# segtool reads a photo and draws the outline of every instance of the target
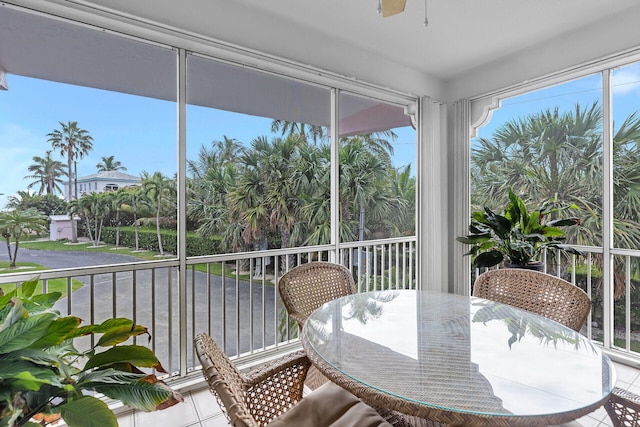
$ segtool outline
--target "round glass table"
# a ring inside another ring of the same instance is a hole
[[[565,423],[599,408],[615,386],[615,372],[611,360],[586,337],[552,320],[503,304],[473,297],[408,290],[361,293],[341,298],[324,304],[307,319],[302,332],[302,343],[309,357],[322,373],[369,404],[452,425],[533,426]]]

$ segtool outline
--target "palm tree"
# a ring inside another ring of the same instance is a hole
[[[13,257],[11,249],[11,234],[8,229],[0,229],[0,231],[4,239],[6,244],[8,257],[10,262],[10,266],[13,262]]]
[[[330,243],[331,235],[331,228],[330,195],[331,191],[330,182],[330,146],[325,144],[311,146],[307,145],[300,150],[300,160],[297,167],[296,176],[296,190],[301,201],[299,219],[294,226],[291,237],[292,241],[297,244],[317,245]]]
[[[535,205],[549,199],[573,203],[580,207],[583,227],[569,229],[567,233],[570,242],[585,245],[600,245],[602,241],[601,219],[602,215],[602,141],[601,137],[602,113],[597,102],[585,109],[577,103],[573,111],[561,114],[557,108],[529,116],[512,119],[496,130],[491,139],[479,138],[471,154],[472,204],[476,206],[500,206],[510,187],[524,195]],[[617,247],[634,248],[640,247],[640,223],[635,206],[640,206],[640,168],[635,161],[640,157],[640,151],[637,143],[640,139],[640,117],[635,113],[628,117],[613,137],[613,152],[615,168],[614,199],[614,213],[615,243]]]
[[[130,194],[125,191],[126,187],[119,189],[115,192],[106,193],[109,194],[109,200],[111,204],[111,209],[115,210],[116,214],[115,218],[116,234],[116,247],[120,246],[119,245],[120,235],[120,214],[123,208],[123,205],[130,200]]]
[[[301,236],[308,232],[307,243],[312,244],[326,243],[330,237],[330,217],[328,213],[329,193],[322,189],[330,190],[328,181],[329,177],[327,167],[321,176],[317,174],[314,179],[321,179],[325,187],[306,188],[307,192],[298,193],[308,196],[315,193],[316,195],[307,198],[300,211],[308,220],[314,222],[314,226],[309,222],[305,224],[299,221],[293,224],[292,235],[296,241],[302,241]],[[381,163],[391,168],[391,156],[393,152],[393,147],[390,141],[397,139],[397,135],[390,130],[351,137],[343,137],[340,141],[342,147],[349,146],[354,142],[369,151],[373,158],[379,159]],[[271,132],[292,136],[298,134],[305,142],[312,140],[314,144],[327,138],[326,127],[316,126],[282,120],[272,120]],[[415,207],[413,200],[406,203],[397,197],[387,198],[391,195],[383,185],[377,194],[380,204],[372,204],[372,208],[378,211],[370,219],[369,224],[373,225],[373,217],[377,217],[388,225],[374,225],[378,228],[393,228],[396,235],[401,233],[394,225],[394,221],[384,216],[383,212],[390,213],[393,209],[389,210],[393,204],[397,205],[395,210],[407,211],[411,206]],[[355,240],[351,227],[347,223],[354,220],[347,208],[347,215],[343,215],[341,219],[344,223],[340,230],[341,240],[346,241]],[[359,206],[360,235],[362,239],[364,206]],[[342,183],[344,177],[341,177],[341,191],[349,193],[349,186],[356,181]],[[349,208],[349,196],[341,198],[341,206]],[[308,174],[302,171],[301,181],[309,185]],[[380,179],[379,184],[393,177],[387,176]],[[357,196],[361,203],[363,193],[359,191]],[[340,169],[351,170],[349,166],[345,167]],[[319,171],[313,166],[310,171]],[[341,152],[340,164],[344,157]]]
[[[370,150],[379,155],[390,157],[394,152],[393,146],[390,141],[395,141],[399,137],[391,130],[386,130],[367,134],[357,135],[356,138],[359,138]],[[351,137],[349,138],[342,138],[342,143],[347,143]]]
[[[111,197],[112,193],[97,193],[93,192],[84,195],[79,199],[72,202],[74,209],[85,221],[90,238],[93,242],[93,246],[98,246],[100,242],[102,229],[105,216],[109,213],[111,205]]]
[[[93,147],[92,143],[93,139],[87,130],[79,128],[76,121],[71,121],[66,124],[59,121],[60,129],[56,129],[47,135],[48,139],[54,149],[59,151],[61,155],[67,159],[68,193],[67,201],[72,201],[72,178],[74,175],[72,171],[72,166],[77,158],[82,159]],[[71,221],[72,239],[73,244],[77,242],[77,223],[73,220]],[[77,192],[73,191],[74,197],[77,197]],[[73,219],[71,213],[68,214]]]
[[[68,211],[68,203],[64,200],[57,196],[52,194],[40,195],[33,195],[26,191],[18,191],[16,194],[8,197],[8,202],[5,208],[12,209],[19,209],[24,210],[28,208],[34,208],[48,216],[51,215],[61,214]]]
[[[164,255],[164,253],[160,229],[160,219],[162,209],[169,195],[174,192],[173,181],[166,177],[160,172],[155,172],[151,175],[144,170],[142,173],[142,186],[144,194],[152,201],[156,211],[156,228],[160,255]]]
[[[236,233],[221,233],[227,225],[228,211],[227,195],[230,187],[235,183],[238,172],[238,157],[245,151],[238,141],[225,137],[223,141],[213,141],[210,149],[201,146],[197,160],[186,162],[190,175],[188,182],[188,190],[187,213],[190,219],[196,222],[198,226],[197,230],[203,237],[211,237],[217,234],[221,234],[226,237],[234,237]],[[229,247],[237,247],[237,242],[232,242]]]
[[[285,248],[300,244],[324,244],[330,242],[330,147],[326,144],[309,144],[299,135],[294,133],[286,138],[254,138],[249,149],[243,150],[227,137],[224,141],[213,142],[211,148],[201,147],[198,158],[188,162],[189,179],[187,183],[189,220],[197,224],[199,233],[204,236],[222,236],[223,247],[236,251],[244,251],[263,246],[267,238],[277,233],[280,247]],[[408,167],[401,173],[392,168],[389,151],[385,149],[375,150],[371,146],[380,142],[377,138],[342,138],[340,156],[341,170],[340,201],[343,208],[341,220],[340,237],[343,242],[357,239],[357,226],[362,217],[359,212],[367,212],[368,226],[373,231],[385,230],[387,234],[400,235],[415,230],[415,181]],[[394,178],[403,182],[393,183]]]
[[[312,141],[315,145],[328,139],[328,132],[326,126],[311,125],[302,123],[276,119],[272,121],[271,128],[271,132],[275,133],[279,132],[282,137],[295,135],[299,135],[306,142]],[[398,136],[391,130],[368,133],[366,134],[358,135],[370,149],[379,154],[393,155],[393,147],[390,141],[395,141]],[[351,137],[344,137],[341,142],[346,142]]]
[[[122,203],[121,208],[132,213],[133,214],[135,235],[135,250],[139,251],[139,223],[138,219],[142,210],[149,207],[149,201],[146,197],[142,187],[134,187],[125,187],[117,191],[122,191]]]
[[[360,137],[355,137],[349,139],[340,149],[340,198],[342,227],[351,227],[354,232],[350,240],[364,240],[364,236],[396,219],[401,212],[402,202],[390,192],[391,177],[389,171],[393,170],[389,157],[380,155],[372,152]],[[368,217],[365,230],[365,213]],[[353,229],[357,225],[357,235]]]
[[[400,214],[397,221],[393,221],[390,225],[395,228],[395,235],[415,235],[416,191],[416,179],[411,173],[411,164],[404,167],[391,169],[390,174],[391,192],[398,201],[400,210]]]
[[[120,161],[115,161],[113,155],[111,156],[105,156],[101,157],[101,161],[96,166],[98,172],[111,171],[124,170],[128,169],[122,165]]]
[[[285,137],[298,135],[306,142],[311,141],[315,144],[324,140],[328,137],[327,131],[326,127],[282,120],[273,120],[271,126],[271,132],[276,133],[280,132],[280,136]]]
[[[17,209],[31,202],[36,196],[31,194],[28,190],[18,190],[15,195],[8,196],[6,208],[11,209]]]
[[[227,165],[231,163],[235,163],[239,160],[239,156],[244,152],[244,148],[241,142],[233,138],[229,138],[225,135],[223,135],[223,141],[212,141],[212,149],[217,153],[217,157],[223,165]]]
[[[24,177],[36,180],[29,184],[27,188],[29,189],[39,184],[38,194],[54,194],[57,192],[63,192],[60,185],[63,181],[59,178],[67,173],[64,172],[64,164],[61,162],[51,158],[51,150],[47,150],[44,157],[37,156],[33,156],[34,163],[28,166],[28,171],[32,174]]]
[[[0,229],[7,243],[7,247],[10,261],[10,268],[16,268],[16,263],[20,240],[23,236],[32,232],[46,232],[46,217],[35,209],[31,208],[24,210],[15,209],[11,211],[4,211],[0,212]],[[10,245],[10,240],[12,237],[14,241],[14,250],[11,254]]]
[[[290,237],[293,226],[298,219],[300,203],[299,195],[296,190],[296,166],[299,160],[299,149],[307,143],[299,136],[294,135],[286,138],[274,138],[271,142],[265,137],[255,138],[251,144],[251,149],[242,156],[243,170],[235,187],[230,191],[229,198],[233,207],[242,213],[242,219],[245,225],[244,236],[247,243],[252,242],[261,246],[266,240],[266,233],[269,229],[279,234],[281,248],[288,248],[290,244]],[[286,262],[285,256],[282,262]]]
[[[479,146],[472,151],[472,174],[480,179],[472,179],[473,185],[477,185],[476,193],[484,193],[485,198],[494,198],[508,193],[508,188],[517,188],[535,200],[547,199],[557,194],[559,199],[564,200],[580,192],[575,189],[591,184],[590,190],[601,194],[601,140],[600,136],[601,120],[601,111],[596,103],[586,110],[577,104],[575,111],[560,115],[558,108],[553,111],[549,110],[528,117],[512,119],[497,130],[491,140],[478,139]],[[501,171],[507,174],[499,180],[494,180]]]
[[[583,226],[569,228],[566,233],[570,243],[591,246],[599,246],[603,243],[602,222],[602,114],[600,105],[596,102],[585,108],[578,103],[572,111],[561,113],[557,107],[524,117],[515,118],[499,127],[491,138],[480,138],[475,142],[471,155],[471,171],[472,205],[496,207],[505,202],[501,197],[508,194],[508,187],[525,196],[531,204],[536,205],[548,200],[571,203],[579,207]],[[613,136],[614,180],[614,243],[618,248],[640,248],[640,218],[637,209],[640,205],[640,118],[637,112],[629,115]],[[620,295],[624,288],[616,281],[616,295]],[[575,215],[574,211],[566,215]]]
[[[288,248],[290,244],[291,229],[298,218],[298,210],[300,206],[298,195],[296,189],[296,165],[299,160],[299,149],[304,142],[298,137],[290,136],[283,140],[279,138],[272,141],[270,149],[261,153],[267,156],[263,160],[264,167],[268,170],[266,201],[270,209],[269,222],[271,229],[279,232],[281,241],[281,248]]]
[[[67,159],[67,175],[69,178],[69,188],[68,201],[72,201],[71,180],[73,176],[72,167],[74,160],[81,159],[91,151],[93,147],[92,143],[93,139],[87,130],[78,127],[77,121],[71,121],[66,124],[59,121],[60,129],[56,129],[47,135],[49,141],[52,145],[53,149],[59,150],[60,154]]]

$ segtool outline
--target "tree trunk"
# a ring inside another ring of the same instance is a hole
[[[118,209],[116,213],[116,247],[120,246],[119,245],[120,231],[120,225],[119,216],[120,210]]]
[[[160,213],[160,200],[158,200],[157,214],[156,217],[156,228],[157,232],[158,244],[160,255],[164,255],[162,243],[161,238],[160,227],[159,223]]]
[[[139,237],[138,228],[139,226],[136,213],[135,215],[134,213],[134,219],[135,239],[135,250],[138,251],[139,249]]]
[[[15,244],[13,256],[11,261],[10,262],[10,268],[16,268],[17,253],[19,248],[19,240],[17,237],[15,240]],[[10,257],[11,259],[11,255],[9,255]]]
[[[68,178],[69,178],[68,185],[68,202],[72,202],[72,195],[73,189],[72,185],[73,177],[72,168],[73,150],[69,150],[67,154],[67,158]],[[67,212],[71,220],[71,229],[72,235],[71,239],[72,243],[77,243],[77,226],[74,216],[71,212]]]
[[[87,216],[86,222],[87,228],[87,232],[88,230],[90,240],[93,242],[93,237],[91,223],[89,218]]]
[[[295,258],[293,254],[289,254],[287,255],[282,255],[280,259],[281,265],[280,264],[281,271],[285,271],[293,267],[295,262]],[[281,230],[281,248],[285,249],[289,247],[290,230],[284,226]]]
[[[103,223],[104,217],[101,217],[100,219],[100,223],[97,236],[96,242],[96,246],[99,245],[99,244],[101,240],[101,234],[103,227]]]
[[[10,235],[6,235],[5,237],[6,241],[8,257],[9,257],[10,265],[13,264],[13,259],[11,249],[10,239]]]
[[[246,258],[248,259],[242,259],[238,261],[237,267],[240,272],[251,271],[251,259]],[[225,280],[224,277],[223,280]]]
[[[97,246],[99,245],[99,241],[98,237],[99,231],[98,222],[99,222],[97,214],[94,219],[94,231],[93,235],[94,239],[92,239],[93,243],[92,242],[93,246]]]
[[[76,243],[78,242],[77,231],[77,223],[74,218],[74,215],[71,213],[69,213],[70,219],[71,219],[71,223],[72,239],[71,238],[72,243]]]

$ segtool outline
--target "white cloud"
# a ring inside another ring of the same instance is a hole
[[[18,125],[12,124],[2,124],[0,127],[0,143],[2,147],[2,155],[0,155],[0,169],[2,176],[0,180],[0,200],[0,209],[4,209],[8,196],[15,195],[17,191],[26,189],[30,181],[23,179],[28,173],[27,167],[32,163],[32,157],[35,155],[44,155],[48,147],[42,136]]]
[[[627,67],[614,71],[613,90],[615,95],[626,95],[637,91],[640,95],[640,66],[635,66]]]

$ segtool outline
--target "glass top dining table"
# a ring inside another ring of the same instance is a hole
[[[612,362],[601,349],[580,333],[544,317],[503,304],[474,297],[408,290],[359,293],[325,303],[306,320],[301,337],[303,346],[312,362],[327,377],[372,405],[452,425],[529,426],[559,424],[576,419],[599,408],[615,386],[615,372]]]

